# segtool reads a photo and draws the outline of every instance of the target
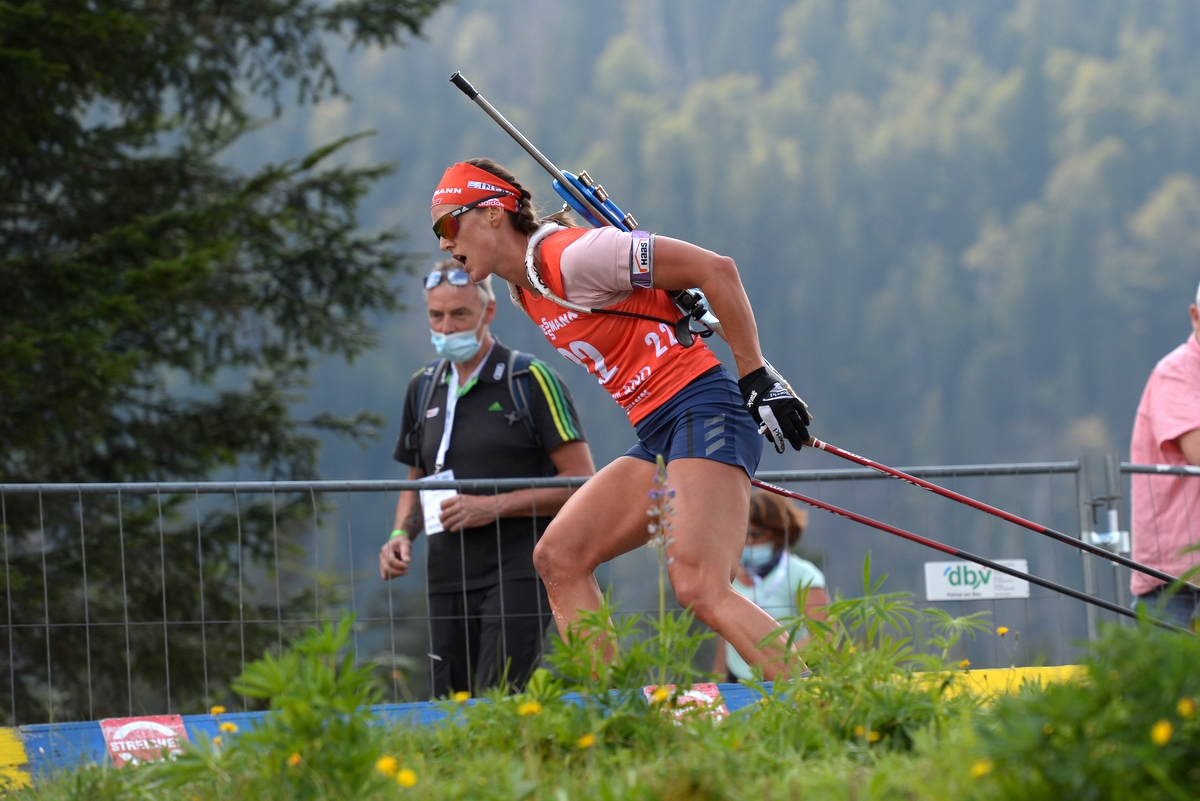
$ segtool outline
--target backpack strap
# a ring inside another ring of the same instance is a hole
[[[449,361],[445,359],[441,359],[428,364],[420,374],[418,386],[416,418],[413,426],[407,434],[404,445],[406,450],[417,453],[419,458],[422,434],[426,418],[426,414],[435,390],[440,380],[444,378]]]
[[[531,438],[540,449],[544,446],[534,423],[531,412],[532,388],[530,366],[535,357],[531,354],[525,353],[512,349],[509,354],[507,366],[507,385],[515,407]]]

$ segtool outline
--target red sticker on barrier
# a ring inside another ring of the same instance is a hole
[[[136,764],[162,760],[165,756],[173,757],[184,752],[179,744],[188,740],[183,720],[178,714],[148,717],[103,719],[100,723],[108,750],[115,766],[119,768],[131,763]]]
[[[715,683],[701,683],[693,685],[688,689],[676,695],[676,685],[647,686],[643,687],[643,693],[650,705],[661,706],[669,711],[676,720],[682,721],[685,717],[693,715],[712,718],[718,723],[730,713],[720,695],[720,690]]]

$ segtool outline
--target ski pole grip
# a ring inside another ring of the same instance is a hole
[[[457,71],[450,77],[450,81],[473,101],[479,94],[465,77]]]

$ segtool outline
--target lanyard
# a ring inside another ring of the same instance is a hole
[[[444,428],[437,453],[434,473],[440,473],[443,469],[452,434],[459,391],[458,373],[452,363],[449,368],[450,378],[447,392]],[[474,386],[483,367],[488,362],[494,343],[494,338],[492,345],[463,385],[463,394]]]

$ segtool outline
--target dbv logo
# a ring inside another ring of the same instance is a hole
[[[950,586],[967,586],[975,590],[989,583],[992,573],[991,569],[974,569],[967,565],[960,565],[947,567],[943,573],[948,579]]]

